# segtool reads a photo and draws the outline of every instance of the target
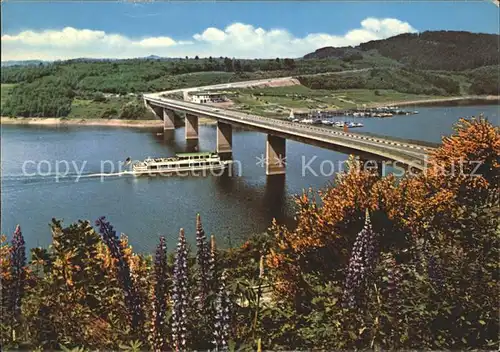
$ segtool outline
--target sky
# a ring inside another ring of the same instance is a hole
[[[323,46],[354,46],[366,41],[380,39],[407,32],[421,32],[427,30],[458,30],[499,34],[499,8],[491,1],[423,1],[415,0],[411,2],[389,1],[359,1],[245,2],[236,1],[224,2],[200,2],[196,1],[174,2],[152,2],[136,0],[109,2],[86,1],[46,2],[25,2],[10,0],[2,2],[2,60],[54,60],[84,57],[101,58],[126,58],[156,55],[164,57],[225,56],[240,58],[300,57]]]

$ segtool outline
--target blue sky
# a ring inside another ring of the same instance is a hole
[[[3,3],[2,60],[10,59],[61,58],[88,56],[122,57],[155,54],[165,56],[202,55],[253,56],[299,56],[324,45],[357,45],[361,41],[386,37],[408,31],[436,30],[441,29],[493,33],[499,33],[499,8],[490,2],[446,2],[430,1],[398,2],[393,1],[383,2],[366,1],[362,2],[224,2],[131,3],[127,2],[75,2],[25,3],[9,1]],[[375,19],[379,22],[363,22],[367,19]]]

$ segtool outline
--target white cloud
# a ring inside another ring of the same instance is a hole
[[[265,29],[242,23],[234,23],[223,29],[211,27],[193,35],[191,40],[177,40],[167,36],[137,38],[96,30],[67,27],[60,30],[23,31],[13,35],[2,35],[2,60],[14,60],[37,59],[47,60],[89,57],[123,58],[148,56],[152,54],[166,57],[203,56],[223,56],[249,58],[300,57],[323,46],[353,46],[371,40],[381,39],[403,33],[416,31],[409,23],[391,18],[382,19],[366,18],[359,26],[343,34],[313,33],[303,37],[296,37],[284,29]]]
[[[208,27],[204,32],[200,34],[196,34],[193,36],[195,40],[210,42],[217,42],[222,41],[224,40],[226,36],[225,32],[219,29],[212,27]]]
[[[172,46],[176,44],[176,42],[172,39],[168,37],[151,37],[153,38],[148,38],[144,39],[137,43],[139,46],[149,48],[159,48]]]

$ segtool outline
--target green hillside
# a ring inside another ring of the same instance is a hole
[[[173,59],[150,58],[122,60],[80,59],[48,63],[2,67],[1,80],[3,90],[1,110],[2,116],[104,118],[132,118],[143,119],[152,117],[141,102],[142,93],[231,82],[275,77],[296,76],[306,88],[332,91],[341,90],[385,90],[402,94],[440,96],[468,94],[498,94],[498,35],[458,32],[425,32],[421,34],[405,34],[383,40],[365,43],[355,48],[322,48],[302,59],[283,58],[243,60],[220,57]],[[330,74],[341,71],[360,71],[340,75]]]
[[[459,31],[428,31],[420,33],[408,33],[395,36],[390,38],[363,43],[356,47],[344,47],[340,48],[328,47],[321,48],[312,53],[305,55],[304,59],[319,59],[332,58],[336,59],[361,58],[366,56],[370,53],[376,52],[380,56],[414,68],[422,69],[458,71],[499,64],[499,44],[500,36],[495,34],[474,33]]]
[[[312,89],[326,89],[330,90],[349,89],[390,89],[405,93],[433,95],[457,95],[461,94],[460,80],[456,76],[441,72],[437,72],[396,68],[371,69],[373,70],[340,75],[333,74],[327,75],[305,76],[299,76],[299,80],[303,85]]]

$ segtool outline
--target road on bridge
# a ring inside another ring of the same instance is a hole
[[[330,128],[300,124],[278,119],[267,118],[242,112],[218,108],[206,105],[160,97],[156,94],[144,95],[143,97],[151,103],[169,109],[181,111],[216,119],[220,121],[257,129],[272,134],[283,135],[287,138],[309,141],[314,141],[329,145],[340,146],[350,150],[359,151],[386,159],[394,160],[419,169],[423,169],[428,153],[434,148],[426,144],[421,144],[392,139],[388,137],[381,137],[358,133],[346,132]]]

